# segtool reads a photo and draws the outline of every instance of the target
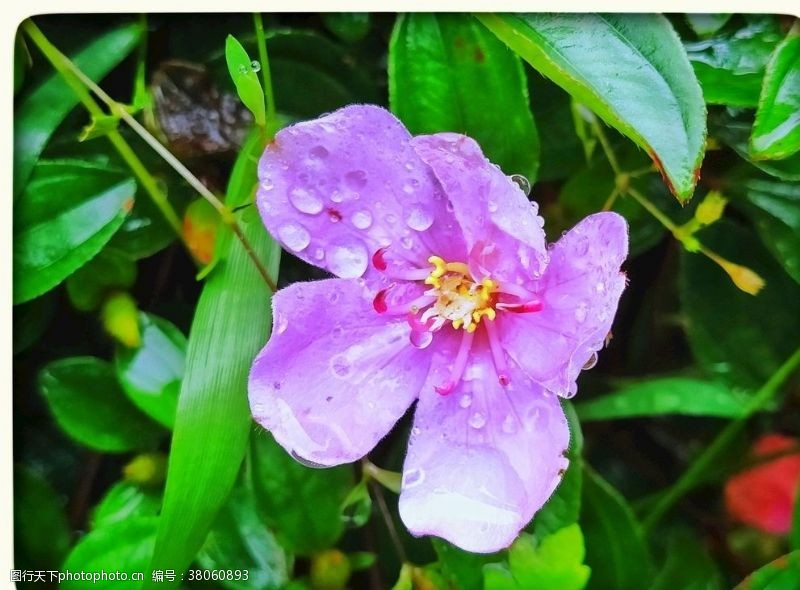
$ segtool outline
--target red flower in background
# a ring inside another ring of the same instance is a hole
[[[766,532],[774,534],[786,534],[791,530],[793,509],[800,482],[800,451],[765,462],[731,477],[725,485],[725,501],[728,512],[736,520]],[[752,454],[755,458],[776,454],[793,448],[797,450],[800,440],[791,437],[775,434],[769,434],[760,438],[753,447]]]

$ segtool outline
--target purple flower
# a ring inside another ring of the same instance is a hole
[[[352,106],[281,131],[260,160],[257,202],[266,227],[293,254],[340,277],[290,286],[274,295],[274,333],[252,366],[248,391],[253,417],[298,459],[325,467],[363,458],[418,399],[404,467],[399,509],[405,524],[414,535],[436,534],[471,552],[491,552],[507,547],[554,491],[567,465],[569,429],[557,396],[572,397],[580,371],[593,365],[610,329],[625,279],[619,268],[627,253],[627,226],[614,212],[589,216],[551,246],[546,246],[542,219],[517,184],[484,157],[477,143],[462,134],[444,133],[414,137],[386,110],[372,106]]]

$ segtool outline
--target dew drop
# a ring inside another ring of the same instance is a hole
[[[474,412],[471,416],[468,421],[469,425],[473,428],[477,429],[481,429],[486,423],[486,418],[483,413],[478,412]]]
[[[344,179],[346,185],[353,190],[358,191],[364,188],[367,183],[367,176],[365,171],[361,170],[354,170],[345,174]]]
[[[341,278],[356,278],[361,276],[367,268],[368,264],[368,252],[363,244],[360,240],[346,243],[341,243],[331,246],[328,252],[328,266],[329,270]]]
[[[314,192],[301,188],[294,188],[289,195],[289,200],[300,212],[308,214],[316,214],[322,211],[323,207],[323,200]]]
[[[261,65],[259,61],[255,60],[253,60],[250,65],[252,71],[255,72],[259,72],[261,69]]]
[[[498,205],[496,201],[490,199],[487,203],[487,207],[490,213],[491,212],[496,212],[498,208]]]
[[[344,356],[340,354],[335,356],[331,359],[331,368],[334,374],[339,377],[343,377],[347,376],[350,372],[351,365]]]
[[[302,251],[309,245],[311,237],[307,229],[298,223],[290,222],[283,225],[278,228],[278,235],[282,242],[290,249],[296,252]]]
[[[312,158],[321,160],[326,158],[329,154],[328,150],[324,147],[320,145],[314,147],[310,150],[309,154]]]
[[[518,174],[511,175],[511,179],[519,188],[525,195],[529,195],[531,191],[531,185],[529,181],[525,176]]]
[[[411,343],[415,348],[422,349],[427,348],[431,343],[433,339],[433,334],[429,331],[423,330],[421,331],[412,331],[409,338]]]
[[[403,192],[410,195],[414,193],[416,189],[409,183],[405,183],[402,188]]]
[[[408,227],[416,231],[424,231],[431,227],[433,223],[433,217],[429,211],[420,206],[416,205],[416,206],[411,207],[407,213],[405,220]]]
[[[422,483],[425,478],[425,474],[424,470],[417,468],[413,469],[403,472],[401,487],[404,489],[410,489]]]
[[[586,319],[587,316],[588,306],[586,302],[580,302],[576,308],[574,314],[575,318],[579,323],[583,323]]]
[[[320,260],[324,259],[325,253],[323,247],[319,247],[314,250],[313,255],[316,260]]]
[[[269,191],[273,189],[274,185],[271,178],[270,177],[266,177],[261,180],[260,187],[265,191]]]
[[[468,394],[465,394],[460,397],[459,402],[459,406],[464,409],[469,408],[472,404],[472,396]]]
[[[354,213],[351,217],[351,221],[353,225],[358,229],[364,230],[370,227],[372,223],[372,216],[369,211],[363,210],[359,210]]]
[[[413,170],[414,167],[412,163],[410,162],[406,162],[405,165],[406,170],[410,171]]]
[[[274,326],[274,330],[275,334],[281,334],[287,330],[288,326],[288,318],[283,314],[279,314],[275,316]]]
[[[343,330],[341,326],[337,326],[332,330],[331,334],[334,338],[338,338],[337,339],[341,337],[343,333]]]
[[[242,64],[238,66],[238,72],[242,75],[246,75],[248,72],[249,71],[247,66],[243,64]]]
[[[402,246],[407,249],[411,249],[413,246],[413,241],[410,237],[406,236],[403,236],[400,241]]]
[[[415,428],[412,428],[411,433],[412,436],[417,436],[421,433],[421,429],[417,427],[413,427]]]
[[[598,356],[596,352],[593,352],[589,359],[587,360],[582,369],[587,370],[591,369],[596,365],[598,360]]]
[[[338,190],[334,190],[330,195],[330,200],[335,203],[340,203],[344,200],[342,194]]]
[[[502,428],[502,431],[508,434],[514,434],[517,430],[517,421],[514,415],[508,414],[503,421],[501,428]]]
[[[605,290],[605,284],[601,281],[596,284],[595,288],[598,293],[603,293]]]

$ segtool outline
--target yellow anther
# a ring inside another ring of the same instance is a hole
[[[434,266],[434,270],[431,272],[429,277],[438,278],[444,275],[447,269],[447,265],[444,260],[440,257],[436,256],[430,256],[427,261]]]
[[[449,272],[453,272],[469,277],[471,273],[470,272],[469,268],[466,264],[457,262],[455,263],[447,263],[444,268]]]
[[[452,325],[454,329],[459,329],[461,326],[463,322],[461,319],[457,319],[452,321]]]
[[[477,327],[477,323],[471,323],[470,325],[466,327],[466,329],[468,333],[472,333],[476,331]]]

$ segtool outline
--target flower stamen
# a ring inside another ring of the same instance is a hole
[[[466,331],[463,334],[456,357],[451,368],[448,378],[443,384],[434,387],[437,393],[444,396],[450,394],[460,382],[467,363],[474,339],[474,331]]]

